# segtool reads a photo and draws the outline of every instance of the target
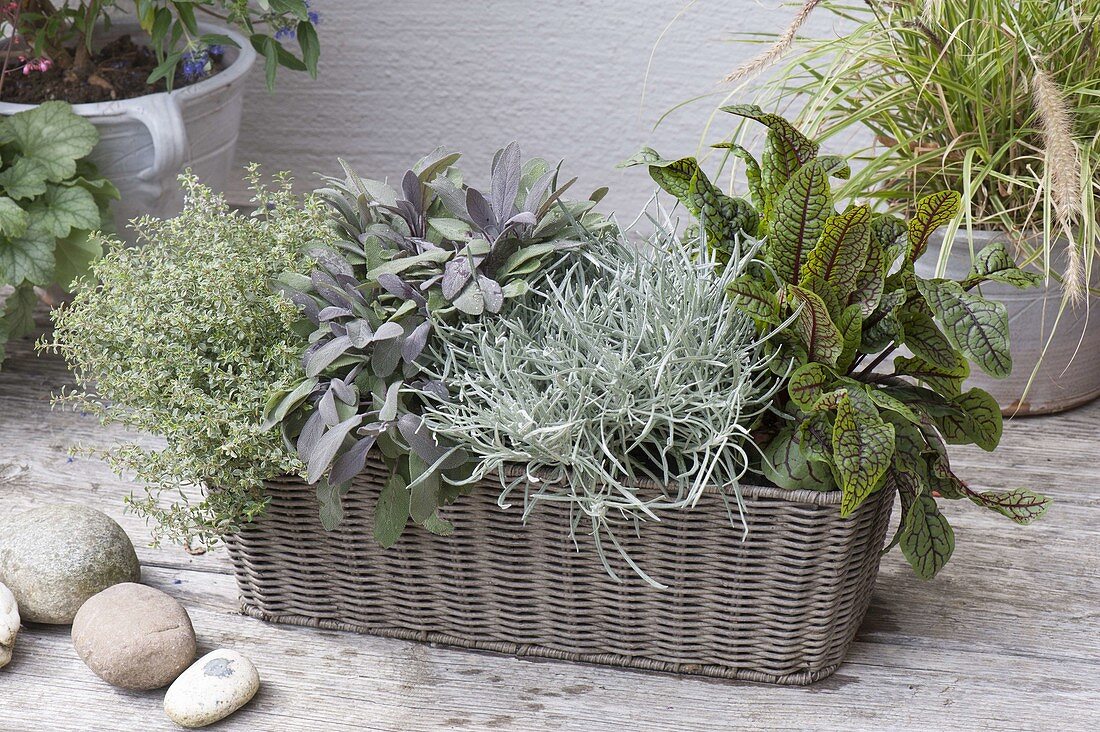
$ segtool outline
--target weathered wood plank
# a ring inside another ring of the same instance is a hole
[[[14,512],[47,502],[76,501],[96,506],[118,520],[139,546],[144,581],[179,597],[193,617],[202,649],[232,645],[255,660],[264,682],[261,694],[245,709],[215,730],[386,730],[493,729],[546,730],[881,729],[1090,730],[1100,728],[1100,600],[1100,495],[1093,487],[1100,476],[1095,447],[1100,425],[1100,404],[1054,418],[1013,421],[1007,426],[1003,452],[962,451],[955,463],[977,487],[1023,485],[1052,493],[1060,501],[1044,521],[1025,530],[967,504],[946,507],[959,537],[955,558],[934,582],[919,583],[896,552],[885,559],[873,606],[846,664],[831,678],[809,688],[787,688],[673,677],[570,664],[530,661],[312,629],[272,626],[235,614],[236,590],[224,553],[193,557],[173,547],[149,549],[144,522],[123,512],[121,498],[135,488],[93,460],[67,458],[73,443],[118,440],[125,436],[70,411],[48,411],[48,394],[67,382],[63,365],[54,357],[35,359],[23,343],[0,375],[0,512]],[[13,663],[0,672],[0,730],[175,730],[160,710],[162,692],[122,692],[102,683],[78,661],[65,628],[25,627]]]
[[[725,683],[556,663],[526,661],[310,629],[271,626],[224,612],[234,590],[228,577],[177,570],[153,570],[145,580],[177,595],[189,606],[204,650],[228,644],[254,657],[264,678],[264,693],[222,729],[332,729],[425,730],[461,728],[547,730],[569,728],[600,730],[641,729],[788,729],[901,728],[1015,730],[1048,728],[1056,723],[1063,729],[1088,729],[1100,700],[1095,682],[1096,664],[1060,660],[1057,675],[1050,660],[1008,653],[948,650],[861,639],[853,648],[850,661],[831,679],[805,689]],[[101,729],[132,729],[133,720],[141,720],[141,730],[173,729],[159,714],[159,692],[120,692],[97,680],[76,658],[64,628],[25,629],[16,660],[1,679],[20,693],[0,695],[0,713],[26,708],[26,729],[85,730],[94,718]]]

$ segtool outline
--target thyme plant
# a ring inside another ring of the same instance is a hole
[[[54,339],[43,347],[60,351],[72,367],[78,388],[58,398],[107,422],[162,437],[164,446],[156,449],[135,441],[100,451],[115,470],[132,474],[147,487],[147,494],[130,498],[132,508],[155,521],[154,537],[207,545],[257,514],[265,504],[261,481],[276,475],[298,472],[301,465],[276,434],[261,428],[261,414],[270,393],[294,382],[300,375],[300,352],[305,340],[291,328],[299,318],[297,308],[269,288],[269,280],[285,270],[301,266],[307,244],[329,236],[324,207],[314,199],[299,200],[291,191],[289,179],[281,175],[275,188],[264,187],[254,166],[249,173],[257,211],[251,216],[232,210],[221,195],[215,194],[190,175],[181,177],[186,203],[180,215],[167,221],[146,217],[136,222],[140,245],[129,248],[108,239],[109,253],[92,265],[91,276],[78,282],[73,303],[56,310]],[[189,499],[196,488],[203,490],[201,502]]]
[[[741,506],[739,482],[751,462],[750,425],[769,406],[778,381],[750,318],[723,295],[726,287],[748,267],[753,249],[732,251],[724,268],[704,251],[681,243],[670,230],[661,230],[639,245],[620,236],[588,247],[564,271],[545,281],[544,289],[498,318],[444,326],[427,362],[434,378],[450,385],[451,398],[432,400],[424,420],[430,431],[474,455],[475,464],[467,482],[498,475],[502,486],[500,506],[522,500],[525,517],[542,502],[567,501],[575,512],[571,527],[585,523],[607,568],[605,541],[622,553],[616,534],[635,529],[635,521],[658,520],[660,512],[693,507],[705,490],[717,490]],[[526,466],[523,477],[506,478],[511,463]],[[651,583],[644,570],[623,553],[628,564]]]

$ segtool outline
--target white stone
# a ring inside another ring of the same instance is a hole
[[[236,651],[228,649],[218,649],[202,657],[181,674],[169,688],[164,699],[164,710],[173,721],[186,728],[203,727],[225,718],[245,705],[257,692],[260,682],[256,668],[246,657]]]
[[[19,612],[15,598],[11,591],[2,583],[0,583],[0,668],[6,666],[11,660],[15,641],[19,630],[21,621]]]

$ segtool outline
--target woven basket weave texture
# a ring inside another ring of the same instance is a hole
[[[445,510],[457,530],[444,539],[411,525],[395,546],[382,550],[373,538],[373,508],[389,469],[372,460],[346,496],[344,520],[334,532],[322,530],[314,488],[293,479],[269,483],[269,511],[228,541],[245,613],[273,622],[321,627],[505,653],[773,683],[807,684],[830,675],[842,661],[869,604],[893,502],[892,492],[879,491],[849,518],[839,517],[839,492],[789,491],[770,487],[742,486],[749,532],[745,541],[717,495],[705,495],[695,509],[663,513],[661,523],[647,522],[638,534],[624,526],[615,534],[634,561],[669,590],[649,587],[609,548],[609,560],[622,583],[607,575],[588,536],[578,530],[576,545],[568,534],[568,507],[544,502],[521,524],[519,506],[503,512],[496,503],[500,484],[490,481]]]

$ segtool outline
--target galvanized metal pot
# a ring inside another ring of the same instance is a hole
[[[1002,284],[990,283],[980,286],[984,296],[1004,303],[1008,311],[1013,372],[1007,379],[995,379],[974,368],[967,385],[983,388],[996,398],[1006,416],[1047,414],[1067,410],[1100,397],[1100,300],[1091,296],[1088,305],[1063,306],[1063,297],[1058,283],[1052,280],[1049,285],[1023,290]],[[951,249],[944,275],[952,279],[964,278],[971,268],[971,251],[964,232],[959,232]],[[935,233],[929,243],[929,252],[915,265],[921,277],[935,277],[937,258],[943,245],[944,230]],[[1002,240],[1013,249],[1005,233],[994,231],[974,231],[974,252],[995,241]]]

